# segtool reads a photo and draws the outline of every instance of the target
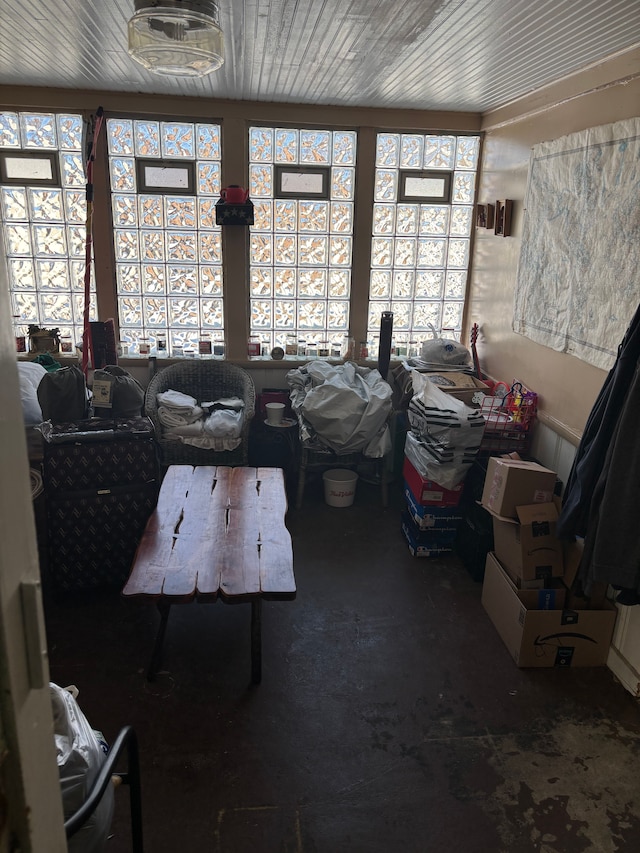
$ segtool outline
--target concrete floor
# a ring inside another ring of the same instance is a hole
[[[286,519],[293,541],[298,596],[294,602],[266,602],[263,608],[263,682],[250,687],[250,605],[192,605],[171,609],[162,669],[155,684],[144,678],[159,616],[154,608],[121,599],[117,592],[80,602],[45,600],[52,682],[79,686],[79,702],[91,724],[112,741],[123,724],[133,725],[140,741],[145,853],[429,853],[433,851],[476,853],[605,853],[640,849],[640,715],[638,704],[606,669],[518,670],[481,606],[481,589],[455,556],[440,560],[412,558],[400,533],[401,493],[392,483],[390,507],[382,509],[377,487],[360,482],[354,507],[337,509],[324,505],[320,478],[310,479],[302,510],[291,508]],[[131,851],[127,790],[118,789],[109,853]]]

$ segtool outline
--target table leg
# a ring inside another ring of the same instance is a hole
[[[160,624],[158,628],[151,660],[147,674],[147,681],[154,681],[161,663],[162,650],[165,633],[170,610],[171,604],[165,601],[160,601],[157,606],[161,616]]]
[[[262,669],[261,630],[261,617],[262,601],[258,598],[251,601],[252,610],[251,617],[251,651],[252,681],[255,685],[261,683]]]

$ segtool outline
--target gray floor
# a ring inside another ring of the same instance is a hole
[[[319,477],[309,481],[302,510],[291,508],[286,520],[293,539],[298,596],[294,602],[267,602],[263,608],[263,682],[250,687],[249,605],[174,606],[170,617],[161,672],[154,684],[144,678],[158,619],[155,609],[121,599],[117,592],[84,601],[45,601],[52,680],[60,685],[77,684],[80,704],[92,725],[112,740],[123,725],[133,725],[140,741],[146,853],[341,853],[345,851],[507,853],[639,850],[640,846],[640,716],[638,705],[606,669],[518,670],[481,606],[481,587],[455,557],[436,561],[412,558],[400,533],[401,494],[392,484],[390,508],[382,509],[377,488],[361,482],[353,508],[326,507]],[[127,791],[119,789],[108,852],[121,853],[131,850]]]

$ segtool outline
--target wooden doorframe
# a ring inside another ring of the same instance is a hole
[[[0,253],[0,818],[0,851],[8,850],[13,842],[24,853],[46,850],[50,853],[66,853],[61,792],[57,766],[49,685],[49,675],[38,557],[25,432],[19,386],[15,341],[11,321],[12,312],[4,253]]]

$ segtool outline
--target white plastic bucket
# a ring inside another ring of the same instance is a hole
[[[323,472],[325,501],[328,505],[336,507],[347,507],[353,504],[358,476],[356,472],[346,469],[335,469]]]

